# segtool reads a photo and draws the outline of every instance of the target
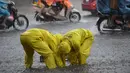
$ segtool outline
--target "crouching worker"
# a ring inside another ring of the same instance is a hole
[[[82,28],[80,29],[75,29],[70,31],[64,35],[62,41],[59,46],[59,53],[61,54],[62,58],[62,59],[65,65],[65,61],[67,55],[69,61],[71,65],[79,65],[86,64],[86,59],[89,57],[91,48],[94,38],[92,33],[88,30]]]
[[[50,33],[46,30],[34,28],[33,28],[29,30],[28,30],[21,34],[20,39],[21,43],[23,46],[25,53],[25,64],[26,68],[31,68],[31,67],[33,63],[33,56],[35,50],[38,54],[39,54],[44,57],[44,61],[47,67],[50,69],[56,68],[57,65],[61,67],[63,66],[63,64],[61,60],[61,59],[56,56],[57,52],[57,46],[60,42],[60,38],[61,40],[62,36],[63,35],[59,34],[54,35]]]

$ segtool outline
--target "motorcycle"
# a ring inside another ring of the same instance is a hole
[[[15,3],[13,1],[9,1],[9,2],[7,6],[8,11],[10,12],[10,16],[7,18],[5,16],[1,16],[0,19],[0,24],[2,24],[4,20],[6,20],[5,23],[5,25],[8,27],[6,29],[8,29],[13,26],[13,28],[15,28],[17,30],[22,30],[27,29],[29,25],[29,21],[27,17],[25,15],[19,14],[18,15],[18,11],[15,7]],[[1,27],[0,29],[2,29],[3,31],[4,28]],[[25,26],[24,27],[24,25],[25,25]]]
[[[99,19],[98,19],[96,24],[97,26],[98,31],[101,33],[107,33],[111,31],[112,30],[113,31],[117,30],[115,31],[129,31],[130,29],[130,20],[129,16],[124,15],[120,13],[121,12],[117,10],[117,14],[115,16],[113,13],[109,14],[103,14],[99,12],[98,16],[99,14]]]
[[[61,19],[57,18],[56,19],[53,15],[52,16],[50,12],[50,15],[49,15],[45,13],[42,14],[42,18],[39,14],[39,12],[36,8],[36,7],[33,8],[37,11],[35,11],[35,16],[33,17],[37,20],[35,21],[45,21],[43,22],[48,21],[63,21],[68,19],[69,19],[70,22],[79,22],[81,20],[81,16],[78,10],[73,7],[69,14],[68,13],[68,18],[66,19],[65,16],[61,16],[63,17]],[[56,3],[58,4],[53,4],[52,7],[52,9],[51,9],[54,13],[61,12],[64,7],[64,5],[60,3]]]

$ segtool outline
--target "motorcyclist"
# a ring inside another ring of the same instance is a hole
[[[4,20],[1,25],[2,25],[3,28],[6,28],[5,22],[7,18],[10,14],[6,7],[7,7],[7,5],[8,3],[2,0],[0,0],[0,16],[4,17]]]
[[[100,13],[105,14],[112,14],[112,23],[114,19],[115,22],[116,21],[117,24],[123,23],[121,21],[115,20],[119,15],[120,14],[126,17],[129,17],[130,14],[130,6],[129,8],[130,4],[128,4],[126,0],[97,0],[97,9]],[[129,20],[128,26],[130,27],[130,22]],[[110,24],[110,26],[111,26],[111,25]],[[130,18],[129,18],[129,19],[130,19]]]
[[[53,3],[51,4],[52,3],[50,2],[50,6],[51,5],[53,4],[57,4],[55,5],[59,6],[58,2],[59,3],[63,4],[65,10],[64,11],[64,16],[67,18],[70,12],[73,7],[72,3],[68,0],[50,0],[50,1],[53,1]],[[57,17],[60,13],[59,11],[58,14],[57,12],[55,17]],[[49,2],[48,3],[49,0],[47,0],[45,1],[49,4]]]
[[[66,6],[65,11],[65,16],[67,17],[70,12],[71,11],[73,7],[72,3],[68,0],[63,0],[64,2],[65,8]]]
[[[40,14],[49,12],[51,10],[52,6],[53,5],[57,3],[58,2],[59,2],[65,6],[65,10],[64,15],[66,18],[67,16],[70,12],[73,6],[72,5],[70,1],[68,0],[38,0],[37,2],[39,3],[37,3],[40,8],[41,6],[41,9]],[[58,13],[54,13],[54,15],[52,16],[57,17],[60,13],[59,11]],[[41,3],[42,3],[42,4],[41,5]]]
[[[115,3],[113,6],[114,8],[118,10],[119,8],[119,14],[122,14],[125,18],[126,16],[128,20],[129,18],[128,25],[129,26],[125,26],[130,28],[130,17],[129,19],[130,13],[130,6],[129,8],[130,4],[130,3],[128,4],[126,0],[115,0]],[[122,23],[120,21],[116,20],[117,23]],[[114,1],[114,0],[112,0],[110,1]],[[116,2],[117,2],[117,3],[116,4]],[[118,6],[115,6],[116,5]]]
[[[41,14],[44,13],[48,12],[51,8],[52,3],[53,5],[54,0],[34,0],[33,3],[33,5],[39,7],[40,8],[40,12]]]
[[[73,7],[72,3],[68,0],[54,0],[54,3],[59,3],[63,4],[63,5],[65,9],[64,16],[67,17],[67,16],[70,12]]]
[[[60,2],[62,4],[63,4],[65,10],[64,11],[64,16],[67,17],[68,17],[69,14],[73,7],[72,3],[68,0],[55,0],[55,3]]]

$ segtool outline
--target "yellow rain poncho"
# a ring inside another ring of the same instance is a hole
[[[53,35],[46,30],[34,28],[32,29],[25,31],[27,32],[22,33],[20,37],[21,43],[23,46],[25,53],[25,64],[26,68],[30,68],[32,66],[33,62],[33,55],[35,50],[38,54],[39,54],[44,57],[44,61],[47,67],[50,69],[56,68],[56,64],[57,65],[61,67],[63,67],[63,63],[60,57],[56,56],[57,54],[57,46],[60,42],[61,38],[62,40],[62,35],[60,34]]]
[[[88,30],[82,28],[80,29],[76,29],[72,30],[65,34],[62,41],[59,46],[59,50],[62,55],[64,54],[64,55],[68,55],[68,59],[72,65],[77,64],[86,64],[86,60],[90,54],[90,51],[94,38],[91,32]],[[66,58],[64,57],[66,56],[62,57],[64,59]],[[64,63],[64,60],[63,61]]]

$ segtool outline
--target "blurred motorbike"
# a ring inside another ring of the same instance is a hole
[[[100,16],[96,24],[99,32],[102,33],[108,33],[108,31],[113,30],[124,30],[122,31],[126,30],[125,31],[127,30],[127,32],[130,28],[129,23],[130,25],[130,18],[128,16],[120,15],[114,15],[116,16],[110,15],[106,15],[100,14]]]
[[[18,15],[18,11],[15,7],[15,3],[13,1],[9,1],[8,5],[7,6],[8,11],[10,12],[10,15],[7,19],[5,16],[1,16],[0,19],[0,24],[2,24],[4,20],[6,20],[5,23],[7,27],[6,29],[8,29],[13,26],[16,30],[22,30],[27,29],[29,25],[29,21],[27,17],[25,15],[19,14]],[[5,29],[1,27],[0,27],[0,29]]]
[[[81,16],[78,10],[73,7],[69,14],[68,13],[68,18],[66,19],[66,17],[65,16],[61,16],[61,20],[60,18],[56,18],[52,15],[51,11],[49,14],[51,15],[49,15],[45,13],[42,14],[42,19],[41,16],[39,14],[39,10],[38,12],[37,7],[34,6],[34,8],[36,11],[35,10],[35,14],[34,18],[36,18],[36,21],[63,21],[68,19],[69,19],[70,22],[79,22],[81,20]],[[53,13],[54,11],[55,15],[57,12],[61,12],[64,7],[64,5],[60,3],[56,2],[58,3],[52,5],[52,9],[51,9]]]
[[[129,31],[130,29],[130,16],[128,15],[124,15],[120,10],[118,4],[116,9],[109,8],[111,9],[110,12],[106,13],[102,13],[101,11],[98,11],[99,19],[98,19],[96,24],[97,26],[98,31],[101,33],[109,33],[111,30],[114,31],[112,30],[116,31],[114,30],[119,31]],[[103,3],[103,1],[101,1],[101,4],[99,3],[100,5],[99,6],[99,8],[102,3]],[[130,8],[130,5],[125,5],[129,8]],[[103,4],[104,6],[108,6],[106,4]],[[106,8],[106,12],[108,10],[110,10]],[[104,2],[105,3],[105,1],[108,1],[106,0],[104,0]],[[100,2],[100,0],[98,1],[99,2]],[[103,10],[102,8],[101,10]],[[105,12],[105,9],[104,10]]]

